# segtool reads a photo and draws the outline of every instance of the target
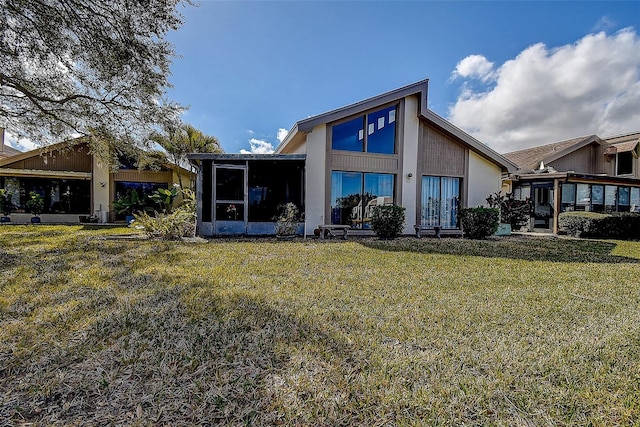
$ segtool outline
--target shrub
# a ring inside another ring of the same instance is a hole
[[[499,210],[494,208],[475,207],[477,208],[468,208],[460,210],[460,220],[462,225],[464,236],[471,239],[483,239],[495,233],[499,224]]]
[[[31,213],[35,216],[39,216],[42,212],[44,208],[44,200],[41,195],[33,191],[29,193],[29,198],[25,205],[27,211]]]
[[[11,212],[13,207],[12,200],[12,193],[4,189],[0,189],[0,213],[4,216],[8,216]]]
[[[160,207],[162,213],[166,213],[170,212],[172,208],[173,201],[179,194],[179,189],[176,184],[168,189],[160,188],[156,189],[153,193],[148,196],[156,205]]]
[[[405,208],[397,205],[382,205],[374,208],[372,213],[371,224],[373,231],[382,239],[392,239],[398,236],[403,230],[405,223]]]
[[[564,212],[559,215],[558,222],[559,231],[575,237],[587,236],[599,227],[596,223],[610,215],[591,212]]]
[[[145,212],[134,214],[135,221],[131,223],[134,228],[141,230],[150,238],[165,240],[177,240],[183,237],[192,237],[195,233],[195,216],[185,208],[179,208],[168,214],[163,213],[159,213],[155,216],[151,216]]]
[[[154,217],[143,211],[134,215],[135,221],[130,225],[137,229],[141,230],[150,238],[165,240],[176,240],[185,237],[191,237],[195,235],[195,222],[196,218],[195,201],[195,193],[190,190],[186,189],[182,191],[184,203],[179,207],[168,213],[156,213]]]
[[[299,210],[295,204],[291,202],[287,202],[289,203],[278,205],[278,215],[273,219],[276,221],[275,228],[275,234],[281,236],[288,236],[295,235],[297,231],[299,219]]]
[[[501,191],[491,195],[486,200],[489,207],[500,209],[500,222],[510,224],[514,229],[524,224],[528,221],[530,214],[530,200],[517,200],[512,193],[507,193],[503,195]]]
[[[609,238],[626,239],[640,239],[640,214],[634,213],[622,213],[604,214],[589,212],[564,212],[559,215],[558,225],[560,231],[572,236],[577,237]]]

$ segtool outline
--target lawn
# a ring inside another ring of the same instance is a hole
[[[0,425],[211,425],[364,426],[471,425],[519,426],[558,425],[628,426],[640,424],[640,243],[515,237],[479,242],[458,239],[338,240],[214,240],[206,242],[159,242],[124,236],[132,230],[73,226],[2,226],[0,232]]]

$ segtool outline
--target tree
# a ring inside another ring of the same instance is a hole
[[[175,164],[186,168],[189,164],[187,158],[188,153],[222,153],[223,151],[216,137],[206,135],[202,132],[191,125],[187,124],[183,124],[177,127],[167,126],[164,132],[155,132],[148,138],[153,142],[159,145],[167,151],[170,160]],[[184,190],[180,168],[177,172],[180,188]]]
[[[165,98],[171,59],[175,55],[172,45],[165,40],[167,33],[182,26],[182,17],[177,10],[179,4],[190,4],[190,0],[0,0],[0,126],[43,144],[55,142],[74,136],[94,136],[97,132],[119,141],[140,140],[154,127],[176,119],[183,108]]]

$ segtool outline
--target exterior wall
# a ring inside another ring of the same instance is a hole
[[[420,127],[420,121],[418,117],[418,101],[417,97],[409,97],[405,99],[401,134],[403,139],[400,145],[402,147],[401,158],[402,167],[400,172],[397,177],[400,187],[400,200],[402,204],[406,209],[405,214],[405,234],[413,234],[413,224],[419,224],[419,202],[418,184],[420,180],[418,168],[418,159]]]
[[[481,205],[486,206],[486,199],[490,194],[498,192],[501,188],[501,168],[470,150],[469,155],[469,166],[467,183],[468,192],[467,207],[475,207]]]
[[[92,213],[97,212],[101,222],[107,222],[110,209],[111,197],[110,199],[111,189],[111,182],[108,168],[102,166],[94,156],[92,161],[93,165],[92,182],[92,194],[93,206]]]
[[[318,225],[327,223],[331,218],[325,218],[326,197],[325,196],[330,178],[330,174],[327,169],[327,125],[319,125],[313,129],[313,131],[307,135],[306,142],[306,153],[307,157],[306,161],[305,186],[305,235],[313,235],[314,230]]]
[[[596,173],[596,159],[598,148],[592,144],[591,144],[573,152],[554,161],[548,164],[558,171],[566,171],[571,170],[577,173],[591,174]]]
[[[32,170],[55,171],[91,172],[92,164],[92,158],[87,144],[77,144],[70,148],[53,150],[53,151],[34,156],[5,165],[4,167],[9,168]]]
[[[606,156],[604,153],[607,147],[605,146],[598,146],[596,153],[595,166],[594,173],[599,174],[606,174],[611,176],[615,176],[615,156]]]
[[[465,157],[468,150],[463,146],[441,132],[430,126],[423,121],[420,126],[420,150],[419,155],[421,167],[421,174],[426,175],[463,177],[465,175],[466,165]]]
[[[79,214],[41,214],[40,216],[42,224],[78,224],[80,221]],[[10,214],[11,224],[30,224],[33,215],[29,213],[21,213],[13,212]]]

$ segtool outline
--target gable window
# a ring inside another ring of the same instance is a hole
[[[422,183],[421,206],[421,222],[423,226],[434,227],[440,227],[443,229],[454,229],[458,228],[458,212],[460,196],[460,178],[432,176],[422,176]]]
[[[373,210],[376,206],[394,204],[394,175],[390,174],[337,171],[332,171],[331,176],[331,224],[349,225],[356,229],[371,229],[370,223]]]
[[[632,152],[621,152],[616,154],[616,175],[628,175],[633,173],[633,165],[634,157]]]
[[[336,125],[332,126],[332,149],[338,150],[384,154],[394,154],[395,152],[397,106],[392,106],[370,113],[366,114]]]

